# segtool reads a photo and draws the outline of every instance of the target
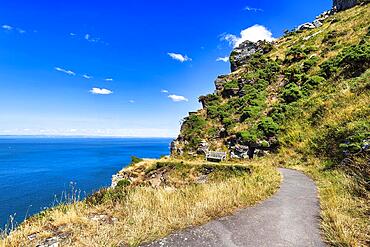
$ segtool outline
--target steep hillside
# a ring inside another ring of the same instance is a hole
[[[261,156],[258,160],[261,164],[272,162],[277,166],[290,167],[304,171],[315,179],[319,188],[322,217],[322,228],[327,241],[334,246],[368,246],[370,237],[370,156],[370,25],[370,4],[363,3],[358,6],[337,13],[333,10],[322,14],[315,21],[301,25],[295,30],[286,32],[285,36],[272,43],[264,42],[251,43],[247,41],[234,49],[230,57],[232,73],[218,77],[215,82],[216,92],[199,98],[204,108],[184,119],[180,135],[172,144],[172,156],[200,157],[209,150],[222,150],[227,152],[229,159],[237,160]],[[347,1],[335,1],[342,4]]]
[[[229,152],[230,158],[245,158],[254,154],[263,155],[270,151],[274,151],[280,146],[289,144],[286,134],[291,121],[303,121],[318,132],[326,112],[332,110],[335,106],[328,106],[330,96],[343,96],[343,87],[350,91],[363,89],[350,104],[360,103],[361,108],[367,107],[367,89],[366,71],[369,67],[369,23],[369,18],[363,18],[370,16],[369,5],[355,7],[346,11],[337,13],[327,12],[317,18],[313,23],[304,24],[273,43],[261,41],[256,43],[247,41],[234,49],[230,57],[232,74],[219,76],[215,82],[216,92],[199,98],[204,108],[195,113],[191,113],[184,121],[181,129],[181,133],[172,146],[172,155],[190,155],[201,154],[208,150],[224,150]],[[354,132],[345,134],[336,140],[331,149],[336,150],[335,156],[339,157],[349,148],[351,153],[360,151],[367,137],[368,125],[354,128]],[[360,78],[364,79],[357,84],[353,84],[353,78]],[[352,138],[351,135],[359,135],[363,138]]]

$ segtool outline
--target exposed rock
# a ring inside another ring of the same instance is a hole
[[[248,157],[249,147],[247,146],[237,144],[233,149],[231,156],[234,158],[241,159],[247,159],[249,156]]]
[[[34,233],[27,236],[27,238],[31,241],[35,240],[37,236],[37,235],[38,234]]]
[[[214,83],[215,85],[216,91],[217,93],[223,91],[224,85],[226,82],[225,78],[227,77],[225,76],[218,76]]]
[[[174,140],[173,142],[172,140],[170,147],[170,151],[172,155],[181,155],[179,156],[183,155],[183,151],[179,146],[179,140]],[[178,139],[181,138],[180,136]]]
[[[233,88],[229,89],[226,89],[222,91],[222,97],[225,98],[230,98],[236,96],[240,95],[239,94],[239,88]]]
[[[207,183],[208,179],[208,176],[204,174],[202,175],[200,175],[197,179],[196,177],[195,183],[198,184],[203,184]]]
[[[51,237],[44,240],[41,244],[35,246],[38,247],[58,247],[59,245],[58,237],[54,236],[56,237]]]
[[[360,1],[358,0],[333,0],[333,8],[339,11],[345,10],[353,7],[360,3]]]
[[[245,41],[236,48],[235,48],[231,54],[230,62],[231,64],[231,71],[235,71],[247,62],[253,54],[260,52],[264,54],[272,50],[272,45],[270,42],[264,41],[253,42],[249,41]]]
[[[199,145],[197,151],[197,153],[202,155],[206,155],[209,149],[209,145],[204,139]]]
[[[323,25],[322,22],[316,19],[316,20],[313,21],[313,25],[317,28],[322,26]]]
[[[161,186],[163,179],[162,175],[160,174],[156,175],[155,174],[154,178],[150,179],[149,182],[150,183],[152,187],[157,188],[159,188]]]
[[[308,22],[306,23],[305,23],[297,27],[297,31],[301,31],[308,30],[316,28],[316,26],[312,23]]]

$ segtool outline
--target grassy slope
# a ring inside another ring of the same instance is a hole
[[[136,176],[140,177],[135,182],[127,187],[123,186],[113,189],[103,190],[83,202],[79,202],[54,208],[29,219],[0,243],[6,246],[30,246],[41,242],[49,237],[56,236],[62,236],[61,245],[66,246],[118,246],[125,243],[135,247],[142,242],[149,241],[166,235],[173,231],[195,225],[204,223],[214,218],[231,213],[238,208],[255,204],[273,194],[277,189],[280,183],[280,177],[277,171],[271,166],[260,166],[256,164],[243,165],[229,164],[217,165],[194,161],[185,163],[178,160],[166,160],[157,161],[145,161],[135,165],[129,169],[130,176]],[[166,169],[166,185],[155,188],[147,184],[149,178]],[[208,182],[203,184],[194,184],[195,179],[204,173],[208,174]],[[31,241],[27,238],[36,232],[36,238]],[[100,220],[91,220],[101,215],[105,216]]]
[[[260,160],[260,162],[273,162],[278,166],[288,166],[304,171],[315,179],[319,188],[322,213],[322,229],[328,244],[335,246],[370,246],[370,230],[370,179],[369,150],[360,150],[370,138],[370,66],[370,5],[359,6],[337,14],[325,21],[323,26],[316,29],[292,33],[278,40],[272,50],[226,77],[228,87],[236,87],[234,81],[243,78],[252,78],[252,86],[247,85],[250,93],[258,90],[258,95],[265,100],[253,101],[238,97],[219,99],[213,95],[205,97],[214,99],[210,105],[185,122],[181,136],[189,143],[183,142],[179,145],[186,151],[194,151],[197,147],[197,142],[189,141],[205,139],[210,143],[212,149],[227,149],[226,140],[234,135],[247,145],[252,139],[266,140],[270,138],[259,125],[267,117],[274,121],[270,126],[279,144],[279,148],[275,154]],[[273,74],[262,66],[275,61],[280,65],[279,73]],[[245,110],[249,111],[254,108],[258,114],[250,114],[245,122],[240,120],[241,113]],[[225,138],[212,134],[223,126],[228,133]],[[325,80],[307,86],[307,78],[317,78],[323,76]],[[266,73],[272,75],[267,88],[258,81],[266,77]],[[314,57],[316,61],[310,65],[309,70],[303,70],[304,64]],[[323,67],[327,61],[332,61],[327,67]],[[290,96],[298,97],[285,97],[284,90]],[[288,89],[292,84],[294,90]]]

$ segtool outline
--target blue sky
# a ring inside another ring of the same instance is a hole
[[[234,44],[241,40],[241,30],[245,30],[242,39],[255,39],[259,37],[274,38],[281,36],[284,30],[314,19],[316,15],[331,7],[331,1],[314,0],[306,1],[273,1],[223,0],[203,1],[195,0],[181,1],[165,0],[151,1],[147,0],[115,1],[22,1],[2,1],[0,11],[0,135],[81,135],[104,136],[140,136],[173,137],[178,134],[181,119],[189,112],[199,109],[198,96],[212,92],[217,75],[229,73],[229,62],[217,61],[228,56]]]

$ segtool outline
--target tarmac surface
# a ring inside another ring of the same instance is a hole
[[[233,215],[212,221],[202,226],[191,228],[172,234],[167,237],[143,246],[151,247],[248,247],[246,246],[260,247],[264,246],[272,247],[276,246],[287,247],[313,246],[318,247],[325,246],[320,235],[319,222],[320,211],[316,185],[312,180],[300,172],[288,169],[278,169],[284,177],[279,191],[269,199],[252,207],[240,210]]]

